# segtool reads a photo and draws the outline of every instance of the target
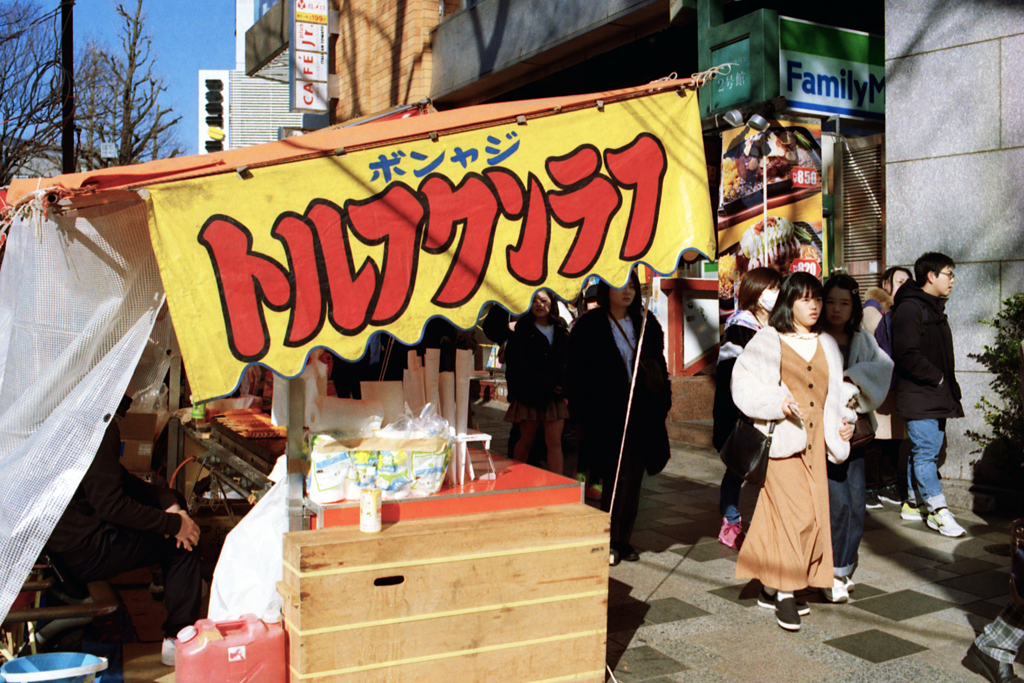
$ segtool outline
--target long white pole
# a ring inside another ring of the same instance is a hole
[[[763,171],[763,183],[762,187],[763,203],[763,220],[762,222],[763,230],[766,230],[768,226],[767,222],[768,212],[768,202],[767,198],[768,182],[767,170],[768,164],[768,159],[765,153],[764,140],[762,140],[761,153],[761,159]],[[766,131],[760,134],[766,137]]]

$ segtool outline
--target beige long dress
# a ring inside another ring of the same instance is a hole
[[[827,391],[829,375],[826,357],[819,341],[812,359],[808,362],[787,344],[782,342],[781,378],[799,404],[808,438],[806,450],[789,458],[770,459],[764,486],[760,492],[751,523],[737,560],[736,579],[758,578],[763,585],[788,592],[808,587],[831,588],[833,584],[833,569],[823,412]]]

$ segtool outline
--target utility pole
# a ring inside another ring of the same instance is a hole
[[[61,0],[61,18],[62,22],[61,37],[61,58],[63,75],[62,90],[62,127],[61,138],[62,160],[62,170],[63,174],[74,173],[76,169],[74,132],[75,125],[74,116],[75,112],[74,89],[73,20],[74,0]]]

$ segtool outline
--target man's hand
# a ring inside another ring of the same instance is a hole
[[[854,431],[854,427],[848,423],[844,421],[839,431],[839,435],[843,441],[850,441],[853,435]]]
[[[198,525],[193,521],[186,511],[179,509],[174,512],[182,517],[182,521],[181,528],[175,537],[178,548],[183,547],[190,552],[198,543],[200,532]]]
[[[180,506],[176,503],[175,503],[165,510],[166,513],[177,513],[181,511]],[[169,538],[169,534],[164,534],[164,538]]]

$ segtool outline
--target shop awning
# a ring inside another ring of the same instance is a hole
[[[361,357],[370,334],[383,330],[405,343],[417,343],[427,320],[441,315],[463,330],[475,324],[482,306],[494,300],[513,312],[524,312],[537,288],[548,287],[565,299],[574,298],[590,274],[620,286],[634,263],[642,262],[661,274],[673,272],[684,250],[714,254],[715,240],[696,93],[690,80],[681,80],[601,94],[488,105],[318,132],[252,148],[12,184],[8,198],[13,205],[42,186],[74,206],[89,206],[145,188],[148,199],[149,230],[195,398],[207,399],[231,393],[247,364],[261,363],[288,377],[299,375],[311,350],[322,346],[349,360]]]

